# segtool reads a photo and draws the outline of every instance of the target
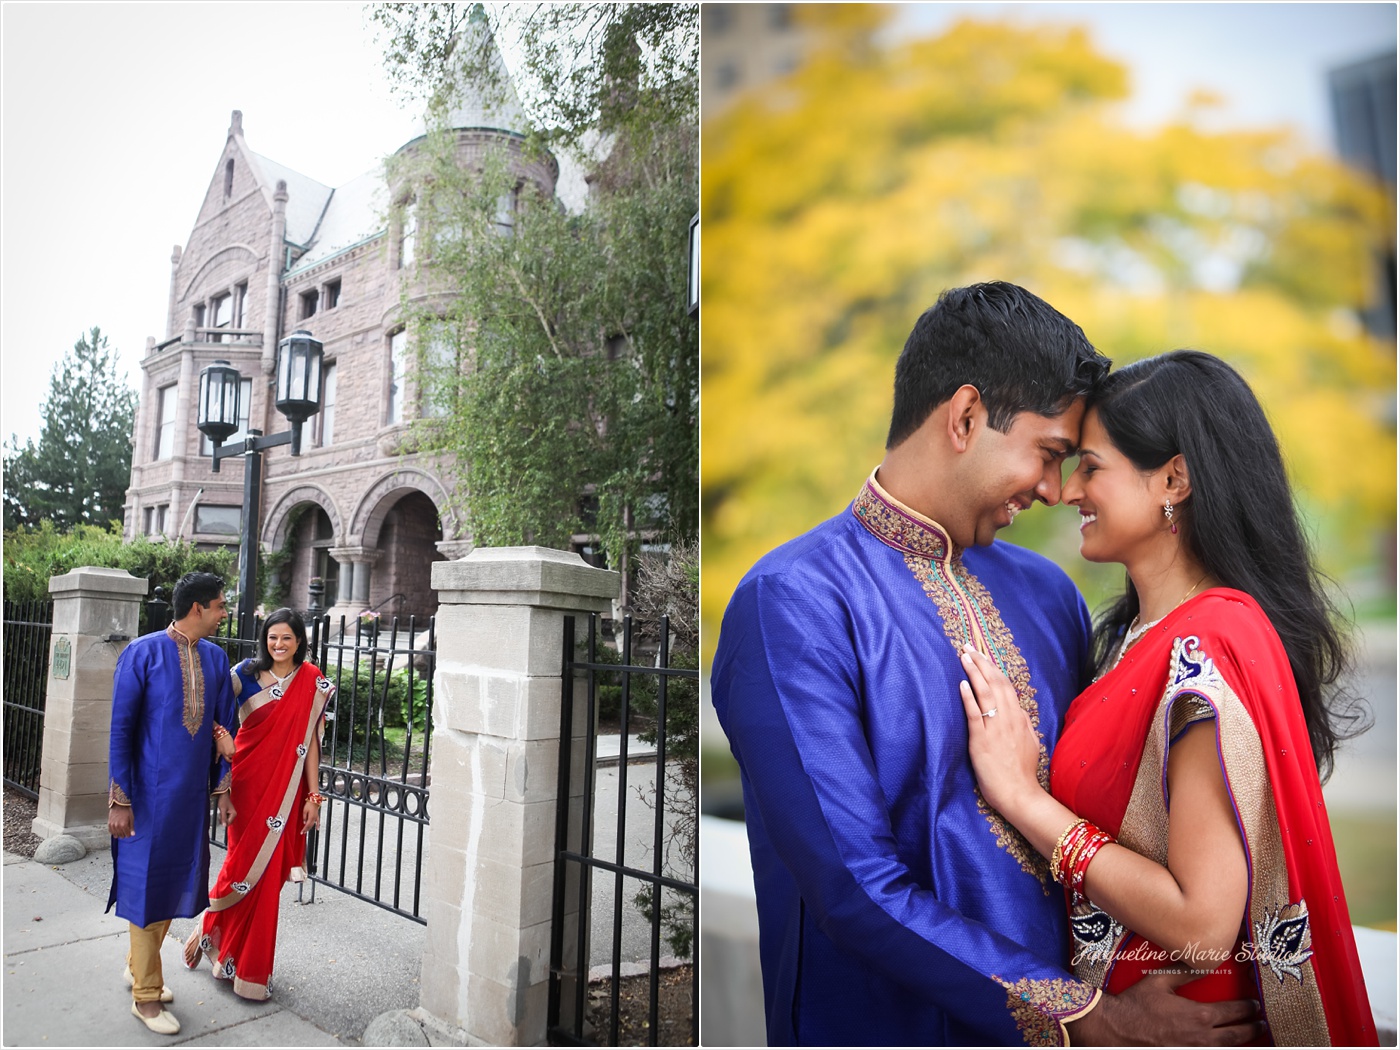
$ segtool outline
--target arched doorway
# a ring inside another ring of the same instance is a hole
[[[381,552],[371,577],[370,603],[384,618],[416,616],[421,620],[436,614],[438,602],[431,585],[431,567],[434,562],[446,560],[435,544],[444,538],[437,508],[431,499],[421,491],[408,491],[385,512],[378,534],[377,547]]]
[[[284,600],[292,608],[305,612],[310,603],[309,585],[312,577],[321,577],[324,587],[321,605],[323,609],[335,600],[339,584],[339,566],[329,552],[335,544],[333,523],[324,509],[315,503],[304,503],[292,511],[295,519],[288,532],[288,540],[283,549],[288,554],[281,570]]]

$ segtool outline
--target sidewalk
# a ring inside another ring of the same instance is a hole
[[[174,1037],[156,1036],[130,1015],[130,994],[122,979],[127,941],[127,922],[104,912],[110,882],[110,853],[100,850],[70,864],[50,867],[10,853],[3,854],[3,1046],[357,1046],[368,1023],[384,1011],[416,1008],[425,927],[321,886],[314,905],[297,906],[295,885],[283,888],[273,999],[259,1004],[238,998],[228,983],[211,978],[207,966],[193,973],[182,966],[179,950],[195,920],[175,920],[162,954],[166,984],[175,996],[171,1007],[183,1030]],[[212,849],[211,871],[222,862],[222,850]]]

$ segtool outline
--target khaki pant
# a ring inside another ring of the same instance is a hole
[[[160,952],[172,920],[163,920],[141,927],[129,923],[130,948],[128,955],[128,965],[134,978],[133,999],[136,1003],[159,1001],[164,983]]]

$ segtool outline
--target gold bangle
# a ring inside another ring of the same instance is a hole
[[[325,803],[326,797],[318,792],[310,792],[307,796],[307,801],[314,803],[319,807]]]
[[[1086,823],[1085,818],[1076,818],[1061,834],[1054,847],[1050,860],[1050,870],[1054,878],[1058,882],[1058,872],[1062,858],[1063,847],[1068,837],[1082,824]]]

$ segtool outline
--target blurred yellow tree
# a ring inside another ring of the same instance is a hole
[[[876,46],[882,8],[857,5],[801,8],[819,42],[801,67],[765,93],[741,101],[702,127],[703,300],[702,441],[703,624],[711,653],[725,603],[741,576],[763,553],[842,509],[882,454],[891,401],[893,364],[916,317],[947,287],[993,278],[1022,283],[1081,324],[1091,340],[1118,364],[1185,345],[1231,360],[1250,381],[1273,419],[1328,570],[1343,574],[1375,562],[1393,536],[1395,504],[1395,349],[1364,334],[1354,312],[1372,298],[1370,253],[1394,237],[1391,198],[1337,163],[1308,152],[1285,130],[1207,133],[1192,109],[1174,125],[1143,133],[1121,124],[1114,104],[1128,93],[1127,70],[1096,52],[1085,30],[968,19],[937,37]],[[1081,563],[1071,515],[1039,509],[1022,517],[1007,537],[1055,557],[1095,599],[1122,580]]]

